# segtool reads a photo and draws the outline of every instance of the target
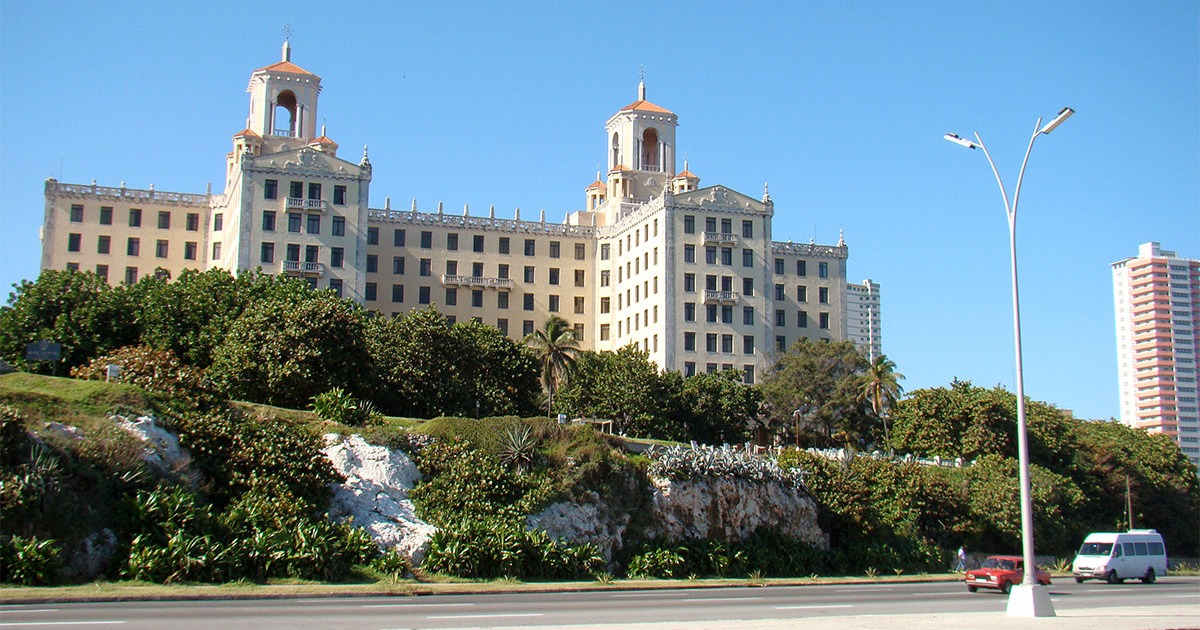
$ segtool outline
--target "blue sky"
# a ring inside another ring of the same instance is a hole
[[[906,389],[945,385],[955,377],[988,386],[1014,383],[1007,232],[1000,196],[984,156],[945,142],[942,134],[981,132],[1011,190],[1034,122],[1070,105],[1079,113],[1036,144],[1024,182],[1018,224],[1027,394],[1096,419],[1118,414],[1110,263],[1135,254],[1139,243],[1155,240],[1187,257],[1200,257],[1200,61],[1198,4],[1191,0],[1147,2],[910,2],[655,3],[344,3],[270,2],[90,3],[1,1],[0,8],[0,287],[38,275],[43,180],[51,174],[65,181],[202,193],[209,181],[218,189],[232,135],[245,126],[249,74],[279,59],[284,23],[292,26],[293,61],[324,79],[319,113],[346,158],[355,159],[367,143],[374,168],[371,204],[434,209],[511,212],[557,220],[583,206],[584,192],[604,158],[604,120],[635,99],[640,66],[645,68],[649,100],[679,114],[678,146],[703,185],[722,184],[758,197],[766,181],[775,202],[774,238],[834,244],[841,229],[850,248],[849,279],[882,283],[885,351],[907,376]]]

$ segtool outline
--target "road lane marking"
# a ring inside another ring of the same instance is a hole
[[[612,594],[611,597],[616,598],[627,598],[650,597],[670,597],[670,592],[655,592],[653,593],[640,593],[618,594]]]
[[[1163,596],[1166,598],[1187,598],[1192,599],[1200,597],[1200,594],[1191,594],[1187,595],[1169,595]]]
[[[0,608],[0,613],[8,614],[13,613],[30,613],[53,612],[59,612],[61,609],[22,609]]]
[[[494,613],[492,614],[453,615],[432,615],[426,616],[426,619],[457,619],[480,618],[501,618],[524,617],[542,617],[543,613]]]
[[[724,601],[737,601],[760,600],[765,599],[762,597],[712,597],[708,598],[686,598],[678,601],[689,602],[701,602]]]
[[[836,604],[832,605],[801,605],[779,606],[773,607],[778,610],[790,610],[813,609],[844,608],[850,608],[854,606],[850,604]]]
[[[58,621],[36,622],[28,622],[0,623],[0,627],[22,627],[45,626],[78,625],[102,625],[123,624],[127,622],[123,620],[111,620],[109,621]]]
[[[396,604],[366,604],[359,606],[363,608],[408,608],[431,607],[456,607],[471,606],[476,605],[473,603],[400,603]]]

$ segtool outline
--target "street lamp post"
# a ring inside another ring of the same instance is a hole
[[[1036,583],[1032,515],[1032,508],[1025,401],[1024,395],[1016,245],[1016,214],[1022,180],[1033,144],[1039,135],[1050,133],[1075,112],[1070,108],[1063,108],[1053,120],[1043,127],[1040,116],[1035,126],[1019,174],[1011,205],[1000,175],[991,156],[978,133],[974,133],[976,143],[955,134],[946,134],[945,139],[970,149],[982,149],[992,169],[1001,192],[1008,222],[1010,251],[1015,352],[1018,454],[1024,572],[1022,584],[1012,588],[1008,602],[1006,614],[1011,617],[1054,617],[1055,613],[1047,590]]]

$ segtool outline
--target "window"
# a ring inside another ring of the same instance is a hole
[[[708,274],[710,275],[706,275],[706,290],[717,290],[717,276],[713,274]]]
[[[318,183],[308,183],[308,199],[312,200],[321,199],[322,197],[322,184]]]
[[[549,268],[549,284],[554,285],[558,285],[560,278],[560,270],[557,268]]]
[[[777,257],[774,261],[774,269],[776,275],[782,275],[785,273],[784,268],[784,260]]]
[[[102,254],[110,254],[110,241],[111,237],[107,235],[99,235],[97,243],[97,253]]]
[[[141,219],[142,213],[141,209],[135,208],[131,208],[129,211],[129,220],[128,222],[130,227],[141,227]],[[133,268],[135,274],[136,276],[136,268]]]
[[[534,239],[525,239],[524,244],[524,255],[529,256],[534,256],[536,252],[536,247]]]
[[[732,220],[727,218],[721,218],[721,232],[724,234],[728,234],[732,233]]]
[[[404,285],[400,284],[392,284],[392,292],[391,301],[394,303],[402,303],[404,300]]]
[[[498,264],[498,277],[502,279],[509,279],[509,264]]]
[[[378,256],[375,254],[367,254],[366,257],[366,273],[376,273],[378,270]]]
[[[754,308],[748,306],[743,308],[743,325],[754,325]]]
[[[742,236],[746,238],[753,238],[754,229],[754,225],[752,220],[742,220]]]
[[[163,239],[159,239],[156,243],[156,258],[168,258],[168,247],[169,249],[168,241]]]
[[[289,184],[289,197],[294,198],[303,198],[303,183],[298,181],[290,181]]]
[[[185,242],[184,258],[187,260],[195,260],[197,256],[197,252],[198,246],[196,242]]]
[[[610,331],[610,324],[601,324],[600,329],[600,340],[608,340],[611,334]]]
[[[802,260],[798,260],[796,264],[796,274],[799,276],[806,276],[806,261]]]
[[[747,364],[743,366],[744,375],[743,380],[744,384],[748,385],[752,385],[755,381],[754,376],[754,366],[751,364]]]
[[[367,245],[378,245],[379,241],[379,229],[376,227],[368,227],[367,234]]]
[[[721,305],[721,321],[728,324],[733,322],[733,309],[732,305]]]
[[[525,293],[523,296],[523,309],[527,311],[534,311],[534,293]]]
[[[684,351],[695,351],[696,347],[695,332],[684,332]]]
[[[695,244],[685,244],[684,249],[684,263],[695,263]]]
[[[559,295],[550,295],[548,302],[548,311],[554,313],[559,311]]]
[[[743,338],[743,354],[754,354],[754,349],[755,341],[753,335],[745,335]]]
[[[724,353],[733,353],[733,334],[721,334],[721,351]]]
[[[825,312],[819,313],[819,326],[821,329],[825,329],[829,328],[829,313]]]
[[[786,337],[781,335],[776,336],[776,350],[781,351],[786,351]]]
[[[127,267],[125,271],[125,277],[124,282],[127,284],[133,284],[137,283],[138,271],[137,267]]]
[[[523,272],[524,282],[528,284],[533,284],[535,281],[534,277],[535,269],[533,266],[525,266]]]
[[[129,237],[127,240],[127,256],[138,256],[140,248],[140,242],[139,238],[135,237]]]
[[[710,323],[714,323],[718,321],[718,314],[717,305],[706,305],[706,321]]]
[[[298,213],[288,213],[288,232],[293,233],[301,233],[302,216]]]
[[[497,307],[500,309],[509,309],[509,293],[502,291],[497,293]]]
[[[818,274],[820,278],[828,278],[828,262],[820,262],[818,265]]]
[[[405,247],[406,243],[406,229],[393,229],[393,247]]]
[[[742,256],[742,263],[744,267],[753,267],[753,250],[749,249],[743,249]]]
[[[314,263],[318,262],[320,247],[315,245],[305,245],[305,262]]]
[[[458,251],[458,243],[459,241],[457,233],[447,233],[447,242],[446,246],[447,250],[452,251]]]
[[[684,376],[687,377],[694,376],[696,373],[696,362],[689,361],[684,363]]]
[[[223,231],[223,213],[215,213],[213,216],[213,231]]]
[[[754,283],[752,278],[743,278],[743,285],[742,289],[743,295],[749,297],[754,295]]]
[[[600,256],[601,260],[610,260],[611,250],[610,244],[602,244],[600,248]]]
[[[364,288],[364,297],[365,301],[377,301],[377,284],[374,282],[366,282]]]
[[[424,258],[419,260],[419,275],[425,277],[431,276],[432,260],[427,258]]]
[[[602,297],[600,300],[600,313],[609,313],[611,308],[611,297]]]
[[[333,203],[336,205],[345,205],[346,201],[346,197],[347,187],[343,185],[335,185],[334,190]]]
[[[533,333],[534,329],[534,322],[531,320],[523,320],[523,335],[527,336]]]
[[[775,312],[775,325],[781,327],[786,325],[786,315],[784,309],[777,309]]]
[[[430,303],[430,286],[422,286],[418,288],[418,300],[419,304],[426,305]]]
[[[79,223],[83,223],[84,207],[82,204],[72,204],[70,211],[70,222]]]
[[[695,234],[695,217],[691,215],[684,215],[684,234]]]
[[[484,246],[485,241],[483,235],[473,235],[472,240],[472,246],[473,252],[480,253],[484,252],[485,247]]]
[[[586,250],[585,244],[581,243],[575,243],[574,248],[575,260],[585,260]]]
[[[575,296],[574,299],[574,313],[579,314],[583,314],[585,311],[585,298],[581,296]]]
[[[264,211],[262,215],[262,219],[261,230],[268,232],[273,232],[276,228],[276,211]],[[191,219],[192,215],[189,214],[188,219],[189,229],[190,229],[192,220]]]
[[[320,234],[321,215],[311,214],[307,216],[307,222],[306,231],[310,234]]]
[[[345,236],[345,218],[340,216],[335,216],[331,218],[331,236]]]
[[[721,264],[728,266],[732,266],[732,248],[726,248],[722,247],[721,250]]]
[[[611,276],[609,270],[602,270],[600,278],[600,287],[606,287],[610,286]]]
[[[264,182],[264,199],[277,199],[278,193],[278,180],[272,179],[266,179]]]
[[[101,225],[112,225],[113,208],[110,206],[102,206],[100,209],[100,217],[99,221]]]
[[[334,268],[342,268],[344,265],[344,248],[340,247],[331,247],[330,265]]]
[[[581,269],[575,269],[574,272],[574,285],[577,287],[585,287],[585,271]]]
[[[775,299],[781,301],[785,299],[784,284],[775,284]]]
[[[484,263],[480,262],[473,262],[472,265],[472,277],[482,277],[484,272]]]
[[[432,231],[422,231],[420,235],[420,247],[424,249],[430,249],[432,246]]]
[[[77,233],[70,233],[68,236],[68,252],[79,252],[81,249],[81,234]]]
[[[691,273],[684,273],[684,292],[695,292],[695,274]]]
[[[98,264],[95,270],[96,275],[102,279],[107,282],[108,278],[108,265]]]
[[[498,243],[498,249],[500,254],[504,254],[506,255],[510,253],[510,241],[509,237],[500,237]]]
[[[291,261],[300,261],[300,244],[288,244],[286,248],[286,260]]]
[[[160,229],[169,229],[170,225],[171,213],[168,211],[160,211],[158,214],[158,220],[157,227]]]
[[[688,322],[692,322],[696,321],[696,304],[694,303],[688,302],[684,304],[684,321]]]
[[[716,218],[712,217],[707,217],[705,220],[705,231],[707,232],[716,233],[717,227]]]
[[[705,246],[705,258],[706,264],[713,265],[717,263],[717,248],[714,246]]]
[[[823,304],[829,304],[828,293],[828,287],[819,287],[818,291],[819,297],[819,302]]]
[[[797,322],[798,327],[805,328],[808,326],[808,320],[806,311],[798,311],[798,315]]]
[[[706,333],[706,352],[717,352],[718,335],[715,333]]]
[[[803,285],[798,285],[797,288],[797,298],[796,298],[798,302],[807,302],[807,287]]]
[[[405,273],[405,262],[406,258],[403,256],[393,256],[393,274],[402,275]]]
[[[450,306],[457,306],[457,288],[446,288],[445,293],[445,305]]]
[[[508,335],[508,319],[501,318],[497,320],[496,328],[504,335]]]
[[[337,278],[331,278],[329,282],[329,289],[334,292],[337,297],[342,297],[343,281]]]
[[[221,256],[221,242],[214,242],[212,246],[212,259],[215,260],[219,259]]]
[[[560,253],[561,245],[560,241],[551,241],[549,247],[549,254],[551,258],[560,258]]]

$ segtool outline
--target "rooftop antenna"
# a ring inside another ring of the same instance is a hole
[[[282,61],[286,62],[290,61],[290,52],[291,52],[289,40],[292,32],[292,28],[290,24],[284,24],[283,30],[285,37],[283,48],[283,57]]]
[[[643,101],[646,100],[646,92],[644,79],[645,77],[645,66],[640,64],[640,71],[639,94],[639,100]]]

